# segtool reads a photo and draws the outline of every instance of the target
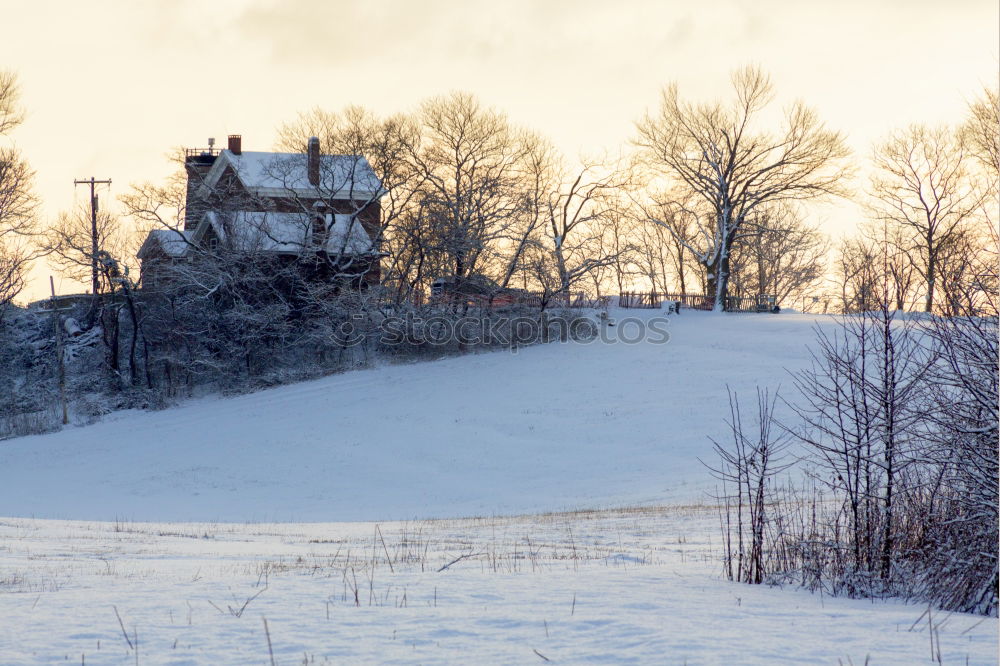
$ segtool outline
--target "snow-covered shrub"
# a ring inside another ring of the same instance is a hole
[[[804,463],[813,483],[803,490],[774,489],[765,484],[767,469],[755,439],[744,436],[738,413],[734,411],[734,448],[717,447],[725,480],[741,492],[725,495],[725,529],[727,548],[727,562],[733,579],[754,582],[793,582],[831,593],[852,596],[901,596],[928,600],[947,610],[996,615],[998,610],[998,370],[997,317],[977,316],[899,320],[885,308],[845,318],[839,330],[830,336],[818,331],[813,366],[794,375],[800,396],[793,404],[801,424],[784,426],[808,446]]]

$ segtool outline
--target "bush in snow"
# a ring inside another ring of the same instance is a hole
[[[716,447],[720,462],[712,467],[730,491],[723,494],[726,571],[732,580],[751,582],[796,582],[814,589],[851,596],[899,595],[932,601],[944,609],[993,615],[998,611],[998,522],[997,317],[980,315],[901,321],[887,307],[845,318],[836,334],[819,333],[812,367],[793,376],[800,396],[793,406],[802,423],[783,427],[807,445],[803,463],[814,483],[807,489],[777,488],[771,481],[777,468],[772,457],[781,439],[772,438],[774,412],[761,402],[758,431],[746,435],[737,408],[733,410],[731,445]]]

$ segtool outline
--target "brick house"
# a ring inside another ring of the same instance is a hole
[[[139,251],[143,289],[155,290],[167,285],[170,273],[178,264],[228,253],[243,259],[297,264],[314,280],[335,280],[353,288],[363,289],[380,284],[380,198],[385,194],[380,181],[365,158],[359,155],[322,155],[318,138],[310,138],[304,153],[243,152],[240,135],[230,135],[227,149],[191,149],[184,151],[187,180],[186,204],[183,230],[161,229],[150,232]]]

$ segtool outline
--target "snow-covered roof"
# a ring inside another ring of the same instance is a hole
[[[218,213],[211,211],[206,213],[194,233],[193,240],[201,240],[210,226],[219,238],[227,241],[246,251],[256,250],[265,252],[296,253],[305,249],[316,250],[321,249],[331,254],[365,254],[373,252],[372,241],[356,217],[349,214],[325,214],[325,221],[328,232],[321,247],[315,246],[312,216],[304,213],[289,213],[236,211],[226,223]]]
[[[158,229],[150,231],[137,254],[138,258],[144,259],[154,246],[158,247],[162,252],[171,257],[179,257],[185,255],[191,239],[191,232],[168,229]]]
[[[306,153],[280,153],[244,151],[238,155],[223,149],[206,176],[203,188],[213,188],[225,171],[227,166],[231,166],[243,185],[252,193],[264,196],[286,196],[290,193],[339,199],[369,200],[381,197],[384,192],[381,182],[363,155],[320,155],[319,188],[313,187],[308,181],[307,158]]]

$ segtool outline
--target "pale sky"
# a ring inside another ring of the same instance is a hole
[[[772,75],[780,104],[799,97],[815,108],[829,127],[845,131],[861,165],[874,142],[891,130],[917,122],[935,124],[961,121],[969,101],[998,79],[1000,12],[997,0],[792,1],[700,2],[669,0],[408,0],[357,1],[333,0],[0,0],[0,69],[13,69],[19,76],[28,119],[11,137],[34,168],[45,219],[87,199],[83,187],[74,193],[73,180],[92,176],[115,181],[101,202],[126,191],[130,182],[162,179],[171,168],[164,156],[175,146],[202,147],[210,135],[223,144],[228,133],[242,133],[245,150],[270,150],[278,126],[313,106],[334,110],[353,103],[383,114],[412,110],[424,98],[454,90],[468,90],[522,124],[550,137],[568,156],[620,151],[634,133],[634,124],[668,82],[678,81],[682,95],[694,100],[727,97],[731,69],[756,62]],[[814,210],[833,236],[850,229],[860,213],[854,204],[844,202]],[[47,295],[49,269],[40,265],[23,301]],[[84,289],[56,275],[57,289],[63,293]]]

